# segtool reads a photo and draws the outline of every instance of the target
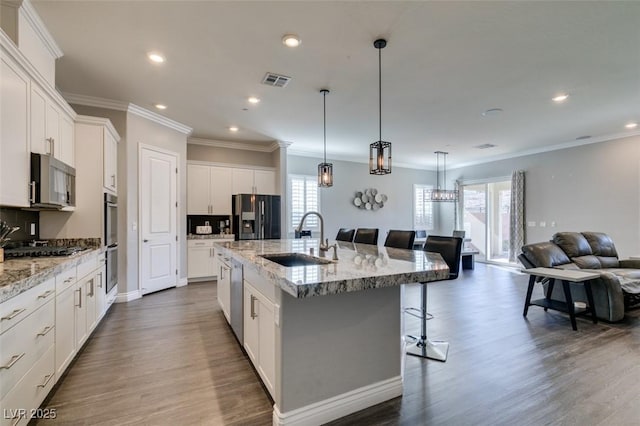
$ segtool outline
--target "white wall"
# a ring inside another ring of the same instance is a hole
[[[599,231],[608,233],[614,241],[621,257],[640,254],[640,136],[615,140],[504,160],[456,169],[448,170],[447,177],[452,179],[473,180],[510,175],[513,170],[525,170],[525,221],[535,221],[538,226],[526,228],[526,243],[548,241],[554,233],[560,231]],[[453,228],[453,206],[440,205],[440,230]],[[538,227],[540,220],[546,222],[547,228]],[[557,227],[549,227],[554,220]]]
[[[129,112],[127,118],[126,154],[124,160],[119,155],[118,179],[119,189],[119,219],[124,218],[124,226],[119,226],[120,230],[124,230],[126,234],[124,250],[125,262],[125,268],[120,268],[119,293],[137,291],[139,284],[138,231],[133,229],[133,223],[139,222],[138,207],[139,145],[148,145],[174,152],[178,155],[178,231],[180,252],[178,262],[180,279],[186,279],[187,273],[186,220],[186,187],[187,135]],[[122,289],[122,273],[125,273],[124,281],[127,287]]]
[[[330,239],[334,239],[339,228],[356,228],[360,227],[380,228],[378,244],[383,245],[388,229],[413,229],[413,184],[435,184],[435,171],[429,171],[394,167],[390,175],[378,176],[369,174],[368,163],[359,163],[327,159],[333,163],[334,175],[334,186],[329,188],[320,188],[321,200],[321,212],[325,220],[325,235]],[[356,192],[361,191],[367,188],[376,188],[379,193],[388,195],[388,200],[384,207],[377,211],[369,211],[360,209],[353,205],[353,199]],[[288,155],[287,161],[288,174],[310,175],[317,176],[317,164],[323,159]]]

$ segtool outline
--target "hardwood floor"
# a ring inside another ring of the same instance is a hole
[[[593,325],[588,319],[578,319],[578,331],[573,331],[567,315],[531,306],[527,319],[521,317],[528,277],[499,267],[476,264],[476,270],[465,270],[457,280],[429,284],[429,311],[435,317],[428,322],[429,338],[449,341],[451,345],[446,363],[408,356],[405,361],[404,396],[335,421],[332,425],[538,425],[542,424],[617,425],[640,424],[640,310],[629,311],[622,323]],[[157,293],[127,304],[114,305],[45,406],[57,410],[57,419],[41,423],[122,425],[137,424],[271,425],[271,402],[230,331],[215,300],[215,283],[201,283]],[[418,305],[419,286],[407,286],[405,297],[406,305]],[[419,329],[418,320],[407,315],[404,327],[409,332]]]

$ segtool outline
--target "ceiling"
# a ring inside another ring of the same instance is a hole
[[[377,37],[387,38],[387,47],[382,50],[382,139],[393,142],[394,164],[434,168],[436,150],[449,151],[448,164],[453,167],[581,143],[640,133],[640,128],[626,130],[625,123],[640,120],[640,2],[532,2],[302,1],[191,1],[31,1],[65,55],[57,63],[57,86],[62,92],[134,103],[151,111],[158,102],[167,105],[167,110],[156,112],[194,128],[193,137],[269,145],[275,140],[292,142],[290,152],[322,156],[323,120],[322,88],[327,88],[327,156],[332,159],[368,160],[368,145],[378,139],[378,52],[372,43]],[[266,71],[293,77],[286,88],[269,87],[260,83]],[[299,34],[303,44],[293,50],[280,42],[285,33]],[[167,61],[159,66],[146,59],[151,50],[162,53]],[[571,95],[564,103],[556,104],[551,98],[562,91]],[[502,108],[498,115],[482,116],[486,109]],[[258,96],[262,102],[252,106],[246,101],[249,96]],[[484,144],[497,145],[487,150],[475,147]],[[228,130],[233,124],[240,128],[235,135]],[[592,137],[576,143],[576,137]]]

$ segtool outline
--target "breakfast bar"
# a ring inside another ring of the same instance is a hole
[[[232,276],[229,290],[225,288],[224,280],[219,280],[220,305],[231,309],[230,317],[238,316],[233,307],[242,306],[242,333],[235,333],[274,401],[273,424],[321,424],[402,395],[402,376],[401,285],[445,279],[450,270],[438,254],[340,242],[335,243],[337,260],[333,260],[333,248],[328,252],[320,252],[318,239],[286,240],[238,241],[217,244],[219,258],[237,265],[231,269],[237,271],[241,265],[242,279]],[[241,281],[243,298],[242,304],[233,300],[236,294]]]

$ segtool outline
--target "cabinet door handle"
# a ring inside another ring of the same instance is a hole
[[[18,308],[20,309],[16,309],[10,314],[1,318],[0,319],[1,320],[11,320],[26,310],[26,308],[21,308],[23,309]]]
[[[114,188],[116,187],[115,174],[112,174],[111,177],[112,182],[111,186]]]
[[[2,366],[0,366],[0,369],[9,369],[27,353],[23,352],[22,354],[18,355],[14,355],[11,359],[6,365]]]
[[[54,293],[54,290],[49,290],[44,293],[38,296],[37,299],[44,299],[46,298],[53,293]]]
[[[102,288],[102,273],[98,274],[97,277],[99,282],[97,286],[98,288]]]
[[[35,203],[36,201],[36,183],[37,182],[33,181],[29,183],[30,195],[30,201],[31,203]]]
[[[45,381],[41,384],[39,384],[36,386],[37,388],[42,387],[42,388],[46,387],[49,382],[53,377],[53,374],[49,374],[45,376],[44,377]]]
[[[252,319],[254,319],[258,316],[255,312],[255,303],[256,297],[252,295],[250,297],[251,306],[250,307],[250,314]]]
[[[90,294],[86,295],[89,297],[93,297],[94,295],[94,282],[95,278],[92,278],[90,282],[91,282],[90,288],[91,290]]]
[[[69,283],[73,281],[73,277],[71,277],[66,279],[65,278],[64,283]]]
[[[79,300],[78,305],[76,305],[78,308],[82,308],[82,288],[80,288],[75,291],[78,292],[79,298]]]
[[[49,143],[49,150],[48,154],[52,156],[54,156],[54,139],[50,137],[51,138],[46,138],[46,142],[47,140]]]
[[[50,332],[54,327],[55,326],[47,326],[39,333],[37,333],[36,337],[43,336],[44,336]]]

